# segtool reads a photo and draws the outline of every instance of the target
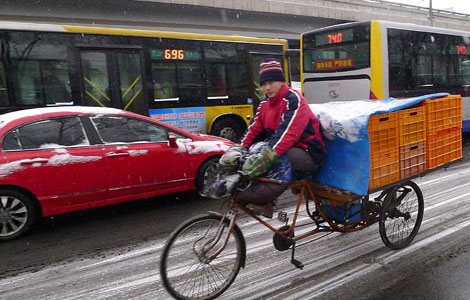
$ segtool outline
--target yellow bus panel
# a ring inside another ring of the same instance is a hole
[[[383,99],[383,76],[382,57],[381,34],[380,25],[379,21],[371,21],[371,32],[370,43],[371,75],[371,92],[375,95],[377,99]]]

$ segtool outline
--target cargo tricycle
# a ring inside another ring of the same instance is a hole
[[[302,269],[304,264],[295,258],[295,249],[312,239],[306,239],[318,233],[347,232],[358,231],[379,222],[379,233],[384,244],[391,249],[400,249],[410,244],[419,230],[423,217],[424,206],[423,195],[418,185],[409,179],[393,183],[371,191],[365,196],[360,196],[347,191],[323,185],[306,176],[290,181],[289,187],[298,197],[294,213],[291,222],[285,212],[279,212],[278,219],[285,224],[277,229],[258,216],[248,205],[242,205],[237,199],[237,194],[252,182],[239,173],[232,177],[233,187],[229,193],[221,197],[223,205],[219,212],[211,212],[191,218],[176,228],[172,233],[163,248],[160,263],[160,271],[163,284],[167,291],[176,299],[213,299],[221,295],[234,281],[240,269],[245,266],[246,254],[246,246],[244,237],[236,222],[242,212],[255,219],[273,232],[273,245],[279,251],[291,250],[290,262],[296,267]],[[312,226],[310,231],[296,235],[296,230],[299,226],[299,212],[302,206],[310,218],[307,224],[301,224],[300,226]],[[253,180],[273,181],[265,178],[258,178]],[[372,193],[377,195],[371,200]]]

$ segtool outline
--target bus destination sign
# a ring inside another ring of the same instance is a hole
[[[315,70],[319,71],[324,70],[335,69],[346,68],[350,68],[354,66],[354,60],[351,56],[350,58],[345,58],[326,60],[320,60],[315,62]]]
[[[331,32],[327,33],[319,34],[315,36],[315,42],[316,46],[328,44],[336,44],[344,42],[352,41],[353,39],[353,29],[352,28],[348,29],[347,29],[336,32]]]
[[[159,60],[198,60],[199,58],[199,54],[197,50],[190,50],[180,49],[170,48],[166,48],[164,49],[154,49],[150,50],[150,55],[152,59]]]

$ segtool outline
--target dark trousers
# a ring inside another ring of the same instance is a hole
[[[239,194],[238,198],[242,204],[246,204],[250,203],[263,205],[271,203],[288,188],[288,183],[276,184],[278,183],[270,183],[253,180],[250,186]],[[300,148],[293,147],[286,152],[288,156],[293,170],[302,173],[316,173],[319,167],[313,160],[311,156],[304,150]]]

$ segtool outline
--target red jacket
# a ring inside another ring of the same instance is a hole
[[[290,88],[287,84],[283,84],[276,95],[261,102],[255,116],[252,120],[246,134],[242,139],[242,143],[243,147],[247,148],[255,142],[266,140],[279,157],[292,147],[299,147],[308,151],[316,163],[323,164],[326,150],[320,131],[320,125],[317,118],[310,108],[305,98],[297,91]]]

